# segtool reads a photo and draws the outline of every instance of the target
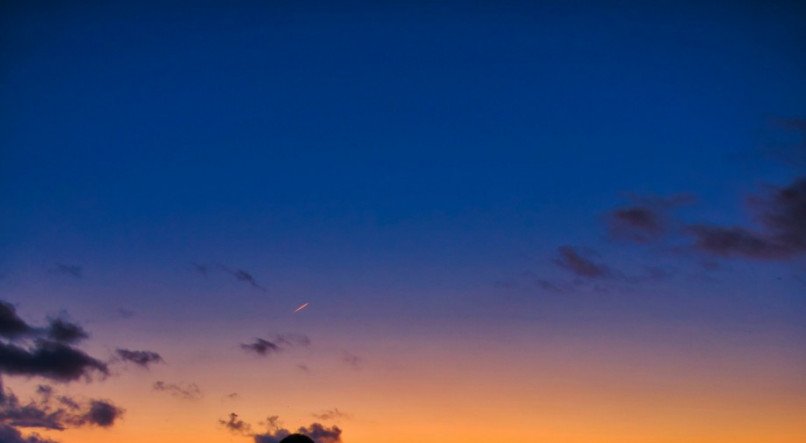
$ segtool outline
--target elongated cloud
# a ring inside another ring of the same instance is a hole
[[[107,365],[83,352],[66,344],[40,339],[36,339],[33,346],[27,348],[8,343],[0,343],[0,373],[4,374],[30,377],[37,376],[63,382],[75,381],[81,378],[89,378],[94,372],[105,376],[109,373]]]
[[[254,276],[250,273],[244,270],[240,269],[231,269],[224,267],[223,269],[238,280],[248,284],[254,288],[264,291],[267,290],[259,284],[257,282]]]
[[[217,265],[212,265],[197,263],[192,263],[193,270],[202,276],[207,277],[211,274],[213,270],[220,270],[230,275],[239,281],[247,284],[254,288],[263,291],[267,290],[259,284],[253,274],[245,270],[237,268],[231,268],[227,266],[219,264]]]
[[[89,377],[94,374],[108,375],[108,365],[71,345],[87,337],[88,333],[80,326],[63,319],[51,319],[48,327],[42,328],[32,326],[19,317],[13,305],[0,300],[0,338],[7,341],[0,340],[0,374],[28,377],[38,376],[56,381],[67,382]]]
[[[313,417],[323,421],[337,420],[350,417],[350,414],[345,413],[336,408],[333,409],[325,410],[320,413],[316,413],[312,414]]]
[[[806,178],[800,178],[788,186],[774,189],[770,194],[762,198],[755,204],[759,209],[760,229],[752,229],[739,226],[724,226],[697,224],[689,226],[688,233],[693,236],[696,248],[705,253],[725,257],[741,257],[755,259],[777,260],[786,259],[806,253]]]
[[[589,258],[584,256],[571,246],[562,246],[558,248],[558,255],[554,260],[557,265],[580,277],[590,278],[594,279],[607,277],[613,274],[612,270],[604,264],[596,262]]]
[[[151,351],[133,350],[118,348],[116,351],[117,356],[123,361],[132,363],[136,365],[147,369],[150,365],[164,362],[164,361],[160,354]]]

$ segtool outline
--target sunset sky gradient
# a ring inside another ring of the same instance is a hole
[[[272,415],[289,431],[318,424],[342,434],[316,443],[546,442],[551,443],[793,443],[806,441],[806,9],[800,2],[570,1],[114,2],[4,1],[0,14],[0,300],[31,328],[15,336],[3,329],[11,320],[0,313],[0,443],[32,443],[32,433],[63,443],[269,443]],[[122,411],[108,427],[73,415],[63,431],[15,423],[6,390],[23,402],[37,398],[39,385],[52,386],[51,411],[62,394],[84,405],[102,399]],[[77,348],[108,366],[108,372],[66,381],[14,370],[5,349],[38,349],[46,342]],[[57,317],[86,330],[90,338],[58,341],[47,331]],[[233,412],[244,424],[224,425]]]

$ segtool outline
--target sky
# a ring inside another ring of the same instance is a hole
[[[298,429],[319,443],[519,441],[565,443],[757,442],[790,443],[806,441],[806,114],[806,8],[796,2],[470,1],[61,2],[9,0],[0,8],[0,443],[273,443]]]

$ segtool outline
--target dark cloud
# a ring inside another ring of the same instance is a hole
[[[0,337],[9,339],[13,339],[33,334],[35,330],[17,315],[16,308],[12,305],[4,301],[0,300]]]
[[[57,263],[54,271],[62,274],[77,278],[82,278],[83,274],[83,270],[81,266],[61,263]]]
[[[11,426],[0,424],[0,443],[58,443],[53,440],[42,437],[35,433],[24,437],[19,430]]]
[[[165,362],[159,353],[149,351],[131,350],[119,348],[116,351],[117,356],[122,360],[126,362],[130,362],[144,368],[148,368],[152,364]]]
[[[340,443],[342,430],[337,426],[333,426],[328,428],[318,423],[314,423],[307,427],[303,427],[298,430],[299,433],[309,436],[316,443]]]
[[[81,326],[60,318],[50,320],[48,326],[43,328],[33,327],[19,317],[14,307],[8,303],[0,300],[0,337],[10,341],[0,341],[0,374],[30,377],[37,376],[63,382],[75,381],[80,378],[87,378],[96,372],[106,376],[108,372],[107,364],[70,345],[85,338],[89,335]],[[17,339],[24,339],[21,344],[13,341]]]
[[[21,403],[13,392],[9,391],[4,391],[0,400],[0,424],[16,427],[27,428],[37,428],[57,430],[62,430],[66,428],[65,422],[69,415],[61,408],[54,409],[49,406],[50,400],[49,396],[45,397],[39,402],[32,401],[25,404]]]
[[[752,258],[762,258],[771,259],[780,258],[785,252],[780,245],[769,241],[765,237],[741,227],[724,227],[701,225],[693,225],[689,227],[689,232],[695,237],[695,247],[704,252],[720,256],[742,256]]]
[[[202,393],[199,387],[194,383],[187,384],[183,385],[177,384],[166,383],[162,381],[158,381],[153,384],[154,391],[166,392],[175,397],[187,400],[197,400],[202,397]]]
[[[255,443],[278,443],[285,438],[291,435],[290,431],[286,429],[277,429],[279,430],[272,431],[262,434],[257,434],[253,436]]]
[[[37,376],[63,382],[73,381],[83,378],[89,378],[93,373],[108,374],[108,368],[106,364],[67,344],[41,339],[36,339],[31,347],[26,348],[8,343],[0,343],[0,373],[11,375],[32,376]]]
[[[244,343],[239,346],[246,351],[254,353],[261,356],[265,356],[294,348],[310,346],[311,341],[308,336],[300,334],[281,334],[276,336],[271,340],[260,338],[255,338],[253,342],[249,343]]]
[[[297,439],[291,441],[307,441],[301,436],[307,436],[316,443],[342,443],[341,437],[342,431],[338,426],[326,427],[319,423],[313,423],[306,427],[301,427],[294,433],[278,425],[278,416],[271,416],[267,421],[267,425],[269,429],[266,433],[258,434],[253,434],[254,443],[279,443],[285,439],[291,437],[292,439],[297,435]]]
[[[689,226],[688,231],[694,238],[694,246],[700,251],[717,256],[775,260],[786,259],[806,253],[806,178],[799,178],[787,187],[774,189],[766,196],[755,200],[754,205],[759,212],[758,217],[761,223],[761,229],[756,230],[735,226],[728,227],[700,224]]]
[[[46,333],[48,338],[54,341],[65,343],[77,343],[89,337],[89,334],[79,325],[60,318],[51,319]]]
[[[263,356],[271,354],[280,352],[281,349],[279,345],[273,342],[260,338],[256,338],[254,342],[246,344],[240,344],[241,348],[247,351]]]
[[[9,390],[4,389],[0,398],[0,424],[16,428],[36,428],[62,431],[71,427],[91,426],[110,427],[121,417],[124,411],[108,401],[102,400],[91,400],[82,404],[71,398],[64,396],[58,396],[54,401],[53,388],[48,386],[41,386],[36,390],[40,395],[40,400],[31,400],[25,403],[19,401],[15,394]]]
[[[86,423],[101,427],[111,427],[124,411],[107,401],[101,400],[92,400],[90,404],[90,408],[82,418]]]
[[[594,262],[592,259],[583,256],[571,246],[562,246],[558,248],[558,255],[554,261],[557,265],[567,270],[580,277],[590,278],[594,279],[612,276],[612,270],[604,264]]]
[[[226,420],[222,419],[218,422],[233,433],[244,434],[251,434],[251,425],[243,421],[239,417],[236,413],[230,413],[228,418]]]
[[[637,206],[633,206],[615,210],[610,216],[610,225],[611,230],[615,236],[629,239],[640,242],[646,242],[658,237],[664,233],[664,226],[661,215],[653,208]]]

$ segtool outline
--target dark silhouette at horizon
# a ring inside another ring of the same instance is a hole
[[[312,439],[304,435],[300,434],[293,434],[286,437],[279,442],[282,443],[315,443]]]

